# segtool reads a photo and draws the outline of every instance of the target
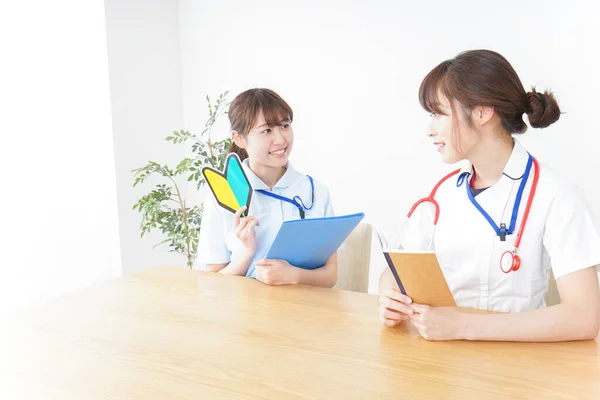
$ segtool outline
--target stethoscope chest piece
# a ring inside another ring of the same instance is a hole
[[[520,257],[515,254],[515,250],[507,251],[502,254],[500,261],[500,267],[503,273],[508,273],[512,271],[517,271],[520,267]]]

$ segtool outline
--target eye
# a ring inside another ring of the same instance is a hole
[[[430,117],[434,118],[438,115],[434,112],[431,112],[430,115]]]
[[[268,134],[271,133],[271,128],[268,128],[264,130],[260,133]]]
[[[290,124],[288,123],[283,125],[282,126],[283,129],[288,129],[290,126]]]

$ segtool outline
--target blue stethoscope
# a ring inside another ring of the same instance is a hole
[[[283,196],[278,195],[269,191],[262,189],[256,189],[255,191],[268,196],[276,199],[282,201],[292,204],[297,207],[299,211],[300,219],[305,219],[305,211],[311,210],[314,205],[314,199],[315,195],[313,178],[307,174],[311,187],[311,203],[310,207],[306,207],[302,200],[299,196],[296,196],[291,199]]]

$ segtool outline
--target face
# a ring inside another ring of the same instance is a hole
[[[452,164],[467,158],[469,153],[476,145],[479,142],[480,138],[476,131],[470,128],[465,119],[464,113],[460,110],[460,106],[456,105],[455,108],[457,114],[455,119],[449,102],[441,93],[438,98],[441,104],[440,107],[444,114],[432,113],[427,135],[433,140],[433,143],[442,157],[444,163]],[[459,126],[454,126],[457,121]]]
[[[271,127],[266,124],[262,110],[257,117],[256,123],[247,135],[242,135],[236,132],[233,133],[234,139],[237,145],[242,148],[246,149],[251,163],[273,168],[280,168],[286,165],[292,149],[293,141],[293,131],[290,120],[282,120],[279,126]]]

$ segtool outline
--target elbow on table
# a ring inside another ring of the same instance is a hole
[[[600,313],[598,313],[596,309],[594,312],[589,312],[580,320],[581,322],[576,339],[577,340],[591,340],[595,339],[599,336],[600,332]]]
[[[598,314],[588,323],[589,327],[586,331],[585,339],[587,340],[591,340],[595,339],[599,336],[600,332],[600,314]]]

